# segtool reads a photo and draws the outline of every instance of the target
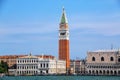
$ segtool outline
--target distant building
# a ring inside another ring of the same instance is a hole
[[[17,60],[16,62],[17,58],[26,56],[28,55],[6,55],[4,56],[0,56],[0,62],[3,61],[3,62],[7,62],[9,68],[12,69],[16,69],[16,64]],[[50,55],[35,55],[38,57],[49,58],[51,59],[56,58],[54,56]]]
[[[17,65],[16,67],[17,61],[17,59],[23,57],[28,56],[26,55],[6,55],[4,56],[0,56],[0,62],[3,61],[3,62],[7,62],[9,69],[8,70],[8,74],[11,75],[15,74],[16,72],[17,67],[16,69]],[[51,55],[35,55],[39,58],[43,57],[45,59],[49,58],[50,59],[54,59],[55,57]]]
[[[85,74],[86,69],[85,66],[85,60],[71,60],[70,62],[71,74],[75,74],[73,73],[78,74]]]
[[[8,69],[8,75],[13,76],[18,74],[15,72],[17,72],[16,69]]]
[[[80,74],[82,75],[86,74],[86,60],[81,60],[80,63]]]
[[[43,57],[29,55],[27,56],[21,57],[17,59],[17,75],[42,75],[46,74],[44,75],[53,74],[65,74],[66,72],[66,62],[62,60],[56,60],[55,58],[51,58],[47,57],[49,58],[42,56]]]
[[[55,57],[56,56],[48,55],[34,55],[40,58],[48,59],[49,58],[50,59],[54,59]]]
[[[3,62],[7,62],[9,68],[12,69],[16,68],[16,59],[20,57],[27,56],[25,55],[7,55],[5,56],[0,56],[0,62],[3,61]]]
[[[39,58],[38,61],[38,74],[65,74],[66,72],[66,62],[62,60],[50,59],[49,58],[47,59]]]
[[[120,50],[97,50],[99,51],[88,52],[87,55],[87,65],[86,63],[87,67],[86,66],[87,70],[88,74],[93,75],[120,75]]]

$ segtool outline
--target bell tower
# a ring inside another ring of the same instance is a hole
[[[70,60],[69,47],[69,31],[68,22],[66,16],[66,14],[64,8],[63,8],[61,20],[59,26],[59,59],[61,60],[65,60],[66,62],[66,68],[67,72],[70,66]]]

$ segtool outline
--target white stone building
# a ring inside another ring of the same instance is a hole
[[[27,56],[21,57],[17,59],[17,75],[36,75],[38,71],[38,57],[29,55]]]
[[[49,58],[40,57],[34,56],[29,55],[27,56],[21,57],[17,59],[17,68],[16,72],[17,70],[17,75],[42,75],[47,74],[45,75],[50,74],[65,74],[66,72],[66,62],[61,60],[57,60],[54,58],[55,59]]]
[[[38,61],[38,74],[65,74],[66,72],[66,62],[61,60],[51,59],[44,59],[40,58]]]
[[[85,67],[85,60],[71,60],[70,62],[71,74],[82,74],[80,75],[85,74],[85,70],[86,72]]]
[[[93,75],[120,75],[120,50],[97,50],[99,51],[88,52],[87,55],[87,61],[86,65],[88,65],[86,67],[88,74]]]

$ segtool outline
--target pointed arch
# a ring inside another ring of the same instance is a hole
[[[112,57],[110,57],[110,61],[114,61],[114,58]]]
[[[101,57],[101,61],[104,61],[104,57]]]
[[[96,60],[95,57],[92,57],[92,61],[95,61]]]

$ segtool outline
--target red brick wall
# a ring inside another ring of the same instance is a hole
[[[59,59],[62,60],[66,60],[66,68],[69,68],[70,66],[70,60],[69,55],[70,57],[69,52],[69,40],[59,40]]]

